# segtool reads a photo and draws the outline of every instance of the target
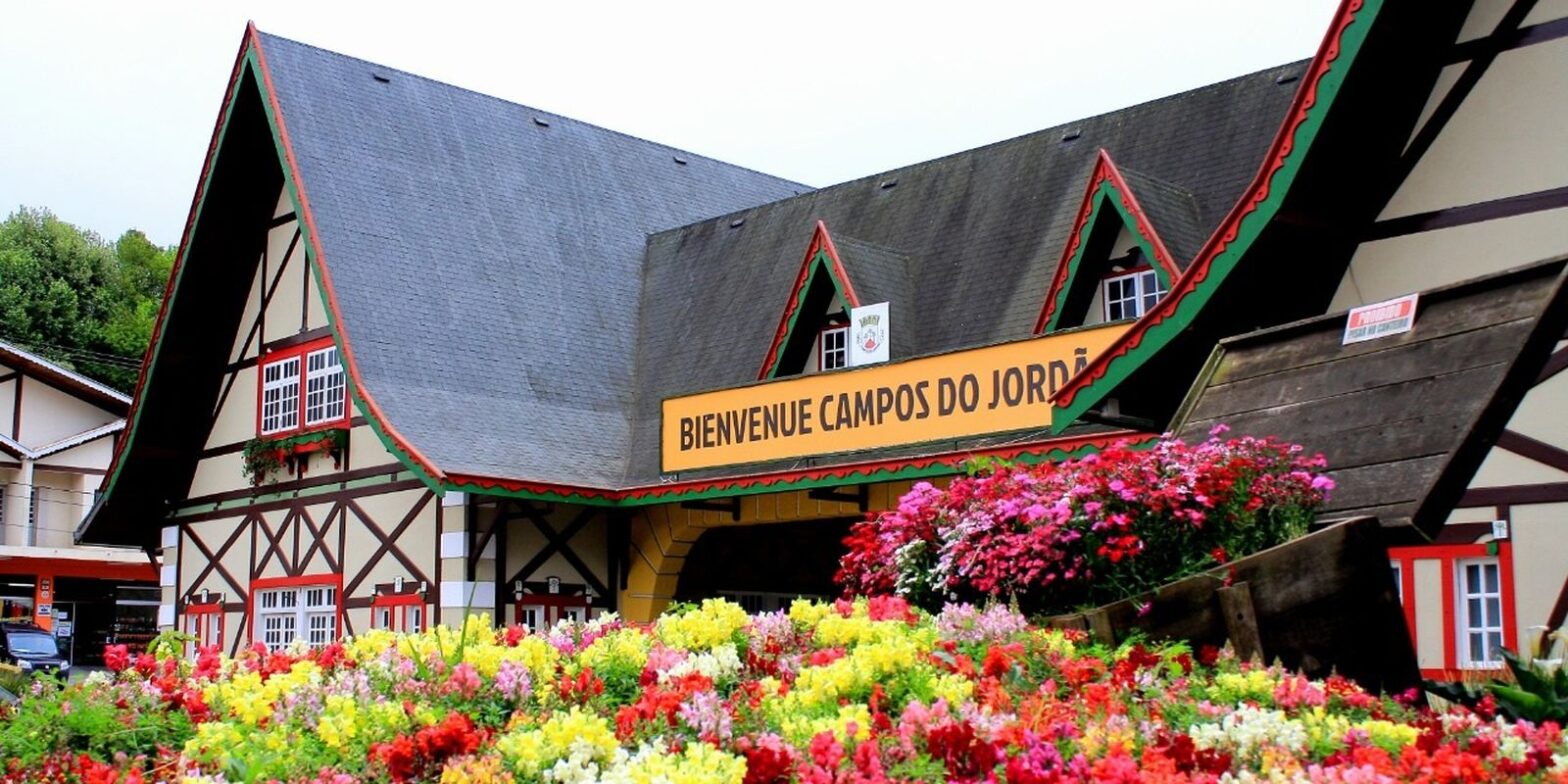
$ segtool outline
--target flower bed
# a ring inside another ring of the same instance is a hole
[[[120,670],[65,689],[39,684],[0,726],[0,747],[12,781],[282,780],[345,783],[358,780],[723,782],[1046,781],[1120,780],[1467,781],[1502,778],[1568,782],[1568,738],[1556,723],[1511,723],[1494,716],[1489,703],[1437,713],[1416,704],[1415,695],[1376,697],[1341,678],[1313,681],[1273,668],[1251,667],[1213,650],[1194,652],[1178,645],[1099,647],[1076,632],[1035,628],[1007,607],[949,606],[933,617],[894,597],[829,604],[798,602],[787,612],[752,616],[721,600],[678,609],[645,628],[608,619],[531,636],[474,619],[462,633],[443,628],[415,636],[373,632],[315,652],[248,652],[233,660],[205,650],[192,661],[115,655]]]
[[[1301,536],[1334,483],[1320,473],[1324,458],[1304,455],[1300,446],[1250,437],[1221,440],[1226,427],[1218,426],[1209,440],[1194,446],[1166,436],[1146,450],[1122,444],[1078,460],[1042,464],[986,466],[942,490],[920,482],[896,506],[852,528],[837,578],[848,596],[896,594],[932,610],[953,599],[1014,601],[1030,613],[1058,613],[1128,598],[1174,580]]]

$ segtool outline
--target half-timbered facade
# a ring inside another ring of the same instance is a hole
[[[1147,439],[1182,420],[1187,387],[1209,388],[1214,347],[1225,338],[1523,266],[1568,250],[1557,191],[1568,184],[1560,138],[1561,3],[1345,0],[1314,58],[840,185],[813,189],[250,30],[241,48],[136,402],[86,538],[144,544],[161,528],[165,559],[178,569],[164,600],[184,628],[227,647],[319,640],[375,626],[410,628],[475,612],[536,627],[609,609],[647,620],[674,599],[727,594],[758,610],[830,590],[834,544],[854,519],[890,505],[917,480],[945,481],[976,455],[1035,462],[1085,454],[1118,439]],[[1497,405],[1486,405],[1459,439],[1435,416],[1410,424],[1434,445],[1418,465],[1444,465],[1442,487],[1418,499],[1378,495],[1402,484],[1371,460],[1341,470],[1402,545],[1460,535],[1475,518],[1512,514],[1518,535],[1548,536],[1560,466],[1550,422],[1556,373],[1545,371],[1491,458],[1484,455]],[[1514,579],[1464,550],[1423,551],[1465,580],[1452,603],[1495,599],[1532,613]],[[1326,451],[1343,433],[1283,416],[1259,418],[1258,428]],[[1435,366],[1456,350],[1427,332],[1418,341]],[[1406,598],[1425,621],[1431,580],[1420,576]],[[886,341],[892,362],[857,366],[851,358]],[[1534,362],[1537,345],[1520,337],[1511,357]],[[1371,422],[1362,441],[1396,438]],[[1551,306],[1522,317],[1548,325]]]

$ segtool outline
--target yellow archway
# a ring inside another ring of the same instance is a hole
[[[858,503],[813,499],[805,490],[741,497],[739,520],[732,512],[683,508],[677,503],[640,508],[630,520],[630,558],[625,589],[619,595],[619,611],[626,620],[645,622],[656,618],[673,600],[681,572],[693,545],[706,529],[852,517],[862,514]],[[872,511],[889,508],[912,486],[911,482],[876,483],[870,487],[868,506]]]

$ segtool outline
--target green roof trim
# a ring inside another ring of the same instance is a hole
[[[1048,333],[1057,330],[1068,295],[1076,283],[1077,277],[1088,248],[1087,238],[1101,219],[1105,207],[1108,203],[1121,220],[1123,225],[1135,239],[1145,259],[1148,259],[1163,288],[1169,292],[1173,282],[1169,273],[1159,261],[1153,242],[1140,229],[1136,219],[1124,204],[1124,195],[1112,180],[1108,178],[1101,182],[1092,194],[1093,206],[1083,226],[1078,229],[1079,239],[1075,251],[1068,261],[1065,281],[1055,293],[1051,314],[1041,333]]]
[[[1208,261],[1200,256],[1177,283],[1187,291],[1173,290],[1167,297],[1175,302],[1145,315],[1146,327],[1140,321],[1107,356],[1092,364],[1087,372],[1094,374],[1084,387],[1070,388],[1071,397],[1053,410],[1052,430],[1058,434],[1104,398],[1160,350],[1181,334],[1201,311],[1279,211],[1383,4],[1383,0],[1348,0],[1316,57],[1313,78],[1305,79],[1297,100],[1301,104],[1286,123],[1297,123],[1288,131],[1283,130],[1269,154],[1279,164],[1244,194],[1237,207],[1257,197],[1254,207],[1221,225],[1210,240],[1209,247],[1222,240],[1231,226],[1233,234]],[[1096,374],[1094,365],[1103,363],[1104,367]]]
[[[812,258],[804,282],[794,294],[797,304],[791,310],[787,318],[786,337],[776,352],[766,374],[766,378],[771,379],[777,378],[787,348],[800,337],[796,334],[796,326],[804,306],[805,295],[819,276],[825,274],[834,288],[836,300],[846,309],[853,306],[847,296],[845,283],[835,271],[835,266],[826,248],[819,248]]]

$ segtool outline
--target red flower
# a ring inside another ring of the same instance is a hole
[[[402,735],[387,743],[375,744],[370,751],[371,757],[386,767],[389,777],[396,782],[437,778],[446,760],[452,757],[475,753],[484,738],[466,714],[451,712],[438,724],[422,728],[412,736]]]
[[[130,656],[128,646],[124,644],[105,645],[104,662],[106,667],[115,672],[122,672],[130,666]]]

